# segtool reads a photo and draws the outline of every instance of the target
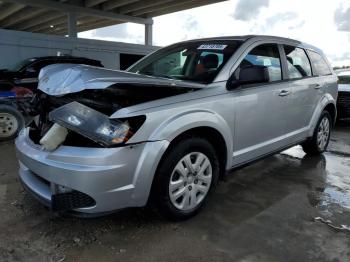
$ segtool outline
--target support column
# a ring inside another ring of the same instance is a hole
[[[76,13],[72,12],[70,12],[67,14],[67,18],[68,36],[71,37],[77,37],[77,18]]]
[[[145,24],[145,45],[152,45],[153,39],[153,21],[152,19],[152,23],[148,24]]]

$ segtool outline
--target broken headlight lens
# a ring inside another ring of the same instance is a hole
[[[54,110],[49,114],[50,120],[56,123],[82,135],[98,143],[108,147],[125,143],[133,134],[136,130],[131,127],[128,120],[123,121],[121,120],[111,119],[106,115],[99,112],[91,108],[77,102],[72,102]],[[141,126],[145,118],[143,117],[143,121],[137,128]]]

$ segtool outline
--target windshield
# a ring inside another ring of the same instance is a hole
[[[13,65],[8,68],[9,71],[20,71],[22,68],[31,63],[36,60],[34,59],[26,59],[24,60],[19,62]]]
[[[131,72],[153,76],[192,81],[200,83],[209,83],[213,81],[219,72],[232,55],[237,49],[241,43],[241,41],[231,40],[213,40],[209,41],[196,41],[176,44],[159,50],[138,62],[127,70]]]
[[[348,75],[344,75],[338,76],[339,80],[338,83],[341,84],[350,84],[350,74]]]

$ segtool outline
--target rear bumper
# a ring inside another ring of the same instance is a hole
[[[56,211],[65,210],[72,210],[76,212],[88,214],[104,213],[128,207],[142,206],[146,204],[155,171],[161,157],[168,145],[168,141],[160,141],[143,143],[136,145],[117,148],[90,148],[62,146],[52,152],[43,151],[40,146],[33,143],[28,136],[28,128],[21,132],[16,140],[16,147],[17,155],[20,165],[19,176],[25,188],[37,199],[45,205]]]

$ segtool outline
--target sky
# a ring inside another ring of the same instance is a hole
[[[322,49],[329,59],[333,66],[350,65],[350,0],[232,0],[178,12],[154,18],[153,33],[153,45],[164,46],[184,40],[206,37],[253,34],[265,34],[293,38],[316,46]],[[115,41],[144,44],[144,25],[127,23],[79,33],[79,37]]]

